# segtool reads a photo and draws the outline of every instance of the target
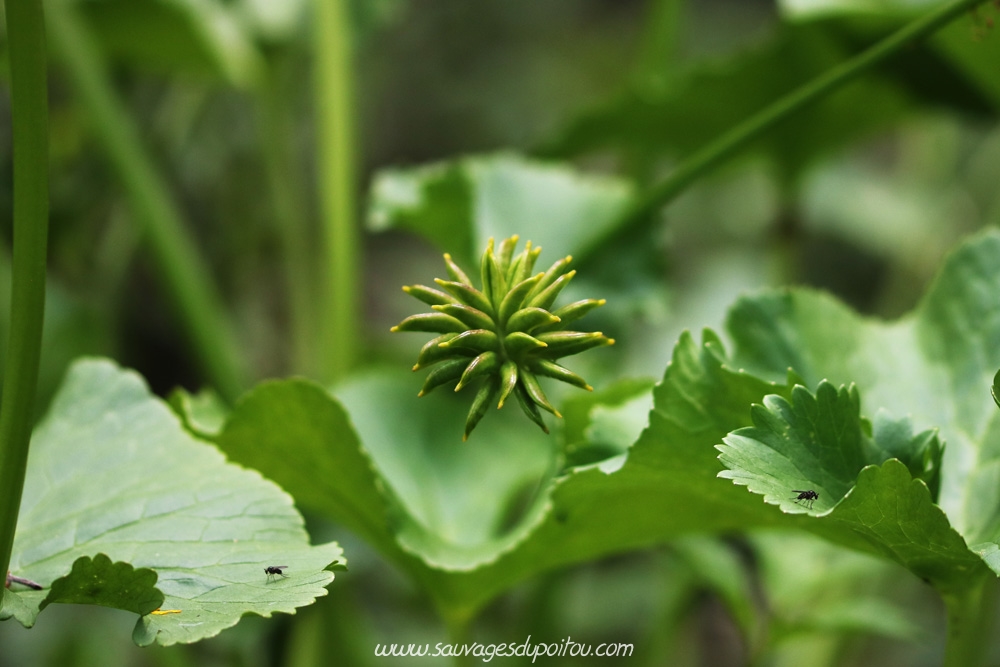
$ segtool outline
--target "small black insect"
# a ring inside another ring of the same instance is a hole
[[[275,576],[279,576],[287,578],[287,575],[284,575],[283,570],[290,566],[284,565],[279,566],[268,566],[264,568],[265,573],[269,581],[273,580]]]
[[[809,509],[812,509],[814,501],[819,497],[818,493],[813,490],[792,490],[792,492],[800,495],[792,499],[798,504],[802,504]],[[803,503],[798,501],[806,501]]]

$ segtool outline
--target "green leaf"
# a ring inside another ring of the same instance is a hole
[[[907,467],[895,458],[878,460],[886,452],[905,449],[905,442],[926,442],[926,437],[913,438],[900,427],[880,430],[879,435],[895,442],[871,441],[869,425],[860,418],[858,392],[821,383],[815,398],[801,386],[794,388],[791,403],[780,396],[770,396],[752,411],[754,426],[732,432],[724,440],[719,458],[728,469],[718,474],[763,495],[765,502],[780,505],[784,512],[810,512],[843,532],[866,537],[876,550],[944,589],[967,582],[970,574],[983,568],[981,561],[969,549],[933,501],[925,483],[913,479]],[[808,510],[796,498],[797,490],[814,490],[819,496]]]
[[[163,0],[155,2],[136,2],[129,0],[100,0],[75,3],[107,53],[114,58],[131,66],[138,64],[156,71],[178,72],[215,75],[233,84],[246,86],[253,83],[259,75],[262,64],[261,55],[233,9],[216,2],[191,2],[180,0]]]
[[[866,320],[828,297],[801,289],[741,299],[731,311],[726,325],[736,343],[733,362],[763,377],[778,377],[791,368],[807,383],[857,383],[861,412],[912,415],[912,429],[939,429],[936,438],[927,433],[912,436],[911,425],[877,416],[874,430],[869,432],[853,409],[831,413],[838,405],[824,388],[816,398],[827,419],[810,422],[802,418],[802,409],[771,398],[755,411],[756,431],[738,432],[726,439],[725,460],[735,476],[787,510],[802,511],[780,495],[808,480],[820,493],[812,513],[823,516],[809,525],[820,531],[837,528],[833,539],[854,539],[863,535],[872,547],[946,590],[966,585],[984,562],[997,573],[1000,565],[995,557],[1000,537],[1000,417],[985,391],[1000,359],[1000,233],[991,230],[970,240],[953,252],[915,312],[893,324]],[[853,488],[845,492],[843,474],[863,461],[855,449],[846,449],[847,463],[810,457],[812,442],[848,442],[859,430],[863,441],[871,435],[875,460],[896,457],[862,469]],[[796,391],[796,398],[808,403],[807,392]],[[805,467],[790,476],[788,465]],[[939,485],[936,505],[931,491]],[[786,439],[776,435],[787,428]]]
[[[904,58],[897,58],[882,69],[893,73],[894,78],[928,101],[949,104],[968,110],[982,112],[1000,107],[1000,73],[988,63],[996,63],[1000,57],[1000,41],[992,27],[998,12],[985,3],[975,11],[970,11],[967,19],[954,21],[933,35],[926,45],[914,45]],[[861,36],[866,27],[894,28],[940,5],[937,0],[783,0],[780,4],[782,16],[794,22],[825,21]]]
[[[379,173],[372,188],[368,225],[374,229],[401,228],[416,232],[457,257],[464,266],[476,266],[478,248],[485,247],[488,238],[504,239],[516,234],[550,251],[583,254],[615,224],[631,200],[633,189],[621,179],[584,175],[569,168],[530,160],[509,153],[494,156],[473,158],[403,170],[385,170]]]
[[[216,435],[222,429],[229,410],[217,393],[209,389],[205,389],[195,394],[191,394],[182,388],[176,388],[170,395],[168,399],[169,405],[191,433],[197,437],[208,439]]]
[[[586,396],[571,402],[567,409],[578,414],[566,414],[565,443],[566,467],[577,467],[599,462],[603,471],[609,473],[624,463],[627,452],[637,440],[648,423],[648,415],[653,406],[652,381],[640,379],[630,379],[621,381],[596,397]]]
[[[89,360],[73,365],[47,416],[34,433],[10,570],[39,583],[51,591],[7,591],[0,618],[14,617],[27,626],[32,625],[42,605],[57,601],[78,601],[88,579],[108,584],[103,595],[92,589],[92,599],[106,605],[130,568],[141,576],[150,569],[159,577],[156,587],[164,596],[163,608],[177,613],[142,615],[133,634],[136,643],[165,645],[198,641],[235,625],[244,614],[289,613],[323,595],[334,574],[326,569],[334,561],[344,562],[341,549],[334,543],[312,547],[289,495],[257,474],[226,462],[215,448],[191,437],[164,403],[153,397],[139,377],[106,361]],[[263,569],[271,565],[288,565],[288,578],[269,583]],[[151,580],[139,586],[139,592],[153,590]],[[137,610],[133,599],[126,608]]]
[[[780,396],[768,396],[762,405],[755,405],[751,413],[755,426],[735,431],[724,439],[725,444],[717,447],[722,453],[719,458],[728,469],[719,474],[766,496],[765,502],[780,505],[785,512],[805,511],[805,507],[795,493],[814,491],[819,495],[809,506],[809,512],[820,514],[839,503],[854,486],[859,473],[866,465],[883,463],[895,453],[924,461],[918,453],[928,449],[938,453],[926,475],[936,480],[939,470],[941,449],[933,431],[912,435],[906,422],[896,423],[883,416],[876,439],[872,438],[870,424],[859,416],[860,399],[856,387],[835,389],[831,384],[824,382],[819,385],[815,399],[803,386],[793,388],[791,403]]]
[[[83,555],[75,561],[69,574],[53,581],[49,593],[39,606],[40,611],[52,603],[75,604],[89,604],[121,609],[143,616],[161,608],[165,598],[163,593],[155,587],[157,576],[156,572],[147,568],[135,568],[130,564],[122,562],[113,563],[104,553],[92,558]]]
[[[631,164],[654,165],[665,156],[688,155],[782,96],[836,66],[858,50],[857,46],[826,26],[810,25],[782,25],[770,39],[740,51],[668,73],[666,85],[652,87],[633,85],[619,95],[583,113],[569,124],[540,151],[547,157],[568,157],[613,148],[625,154]],[[784,176],[794,176],[820,156],[883,127],[901,117],[908,109],[908,99],[898,88],[876,74],[871,74],[809,106],[781,123],[781,127],[754,142],[751,149],[772,158]]]

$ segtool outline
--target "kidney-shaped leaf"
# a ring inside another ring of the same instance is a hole
[[[147,602],[156,590],[163,598],[162,610],[141,616],[133,636],[139,644],[191,642],[214,635],[236,623],[243,614],[289,613],[325,594],[334,574],[326,568],[344,557],[336,543],[312,546],[290,496],[257,473],[228,463],[216,448],[191,438],[165,404],[151,395],[140,377],[109,362],[88,360],[75,364],[33,438],[11,563],[11,571],[39,583],[49,591],[6,592],[2,618],[14,617],[30,627],[42,606],[51,602],[90,602],[145,612],[148,605],[135,606],[136,589]],[[138,586],[125,572],[134,568],[139,574],[151,569],[157,577]],[[282,577],[265,575],[268,566],[287,566]]]

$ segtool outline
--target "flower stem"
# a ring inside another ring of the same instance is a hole
[[[275,50],[268,59],[266,75],[257,96],[258,103],[261,147],[272,198],[276,229],[281,239],[289,324],[291,373],[316,377],[319,337],[314,272],[316,263],[310,238],[310,218],[306,209],[307,189],[301,184],[304,176],[295,158],[295,118],[294,97],[291,93],[288,74],[294,70],[291,55]]]
[[[613,233],[622,236],[649,223],[657,211],[680,195],[685,189],[718,166],[724,163],[754,140],[794,113],[839,89],[901,49],[932,34],[962,14],[988,0],[952,0],[914,20],[881,41],[791,92],[721,135],[688,157],[663,181],[649,189],[625,214]],[[588,249],[596,249],[608,239],[597,239]]]
[[[318,167],[323,255],[323,285],[321,301],[323,324],[321,374],[323,381],[332,382],[342,376],[355,361],[357,344],[358,292],[357,266],[359,253],[355,214],[355,189],[352,50],[347,0],[316,0],[314,4],[315,18],[315,62],[316,117],[318,136]]]
[[[64,67],[83,106],[89,114],[93,128],[130,199],[131,209],[146,238],[159,267],[164,286],[176,309],[207,377],[225,399],[234,400],[244,388],[244,379],[236,341],[206,265],[186,230],[182,217],[172,200],[164,180],[158,173],[150,157],[143,149],[138,130],[117,98],[106,74],[107,69],[100,51],[92,39],[72,3],[62,0],[48,2],[48,27]]]
[[[39,366],[45,297],[48,220],[48,124],[46,50],[42,0],[19,0],[5,2],[11,93],[13,149],[13,231],[11,317],[0,418],[0,571],[6,573],[9,565],[25,476],[34,411],[33,407]],[[0,587],[0,604],[5,590]]]

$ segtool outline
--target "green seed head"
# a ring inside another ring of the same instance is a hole
[[[409,316],[391,330],[429,332],[440,334],[422,347],[413,371],[431,368],[419,395],[424,395],[438,386],[455,383],[455,392],[469,385],[476,385],[476,394],[467,418],[463,440],[467,438],[492,403],[501,408],[512,395],[528,417],[548,433],[539,408],[561,417],[542,391],[537,376],[556,379],[587,390],[593,390],[581,377],[556,363],[557,359],[593,348],[613,344],[614,340],[598,332],[566,331],[563,327],[604,303],[603,299],[585,299],[553,310],[553,305],[561,291],[575,275],[575,271],[566,271],[572,257],[557,260],[546,272],[532,273],[541,249],[528,242],[520,254],[513,254],[519,238],[514,236],[501,242],[495,250],[492,237],[482,258],[480,270],[482,287],[478,289],[447,253],[444,257],[450,280],[435,279],[438,289],[421,285],[403,287],[404,291],[430,306],[432,312]]]

